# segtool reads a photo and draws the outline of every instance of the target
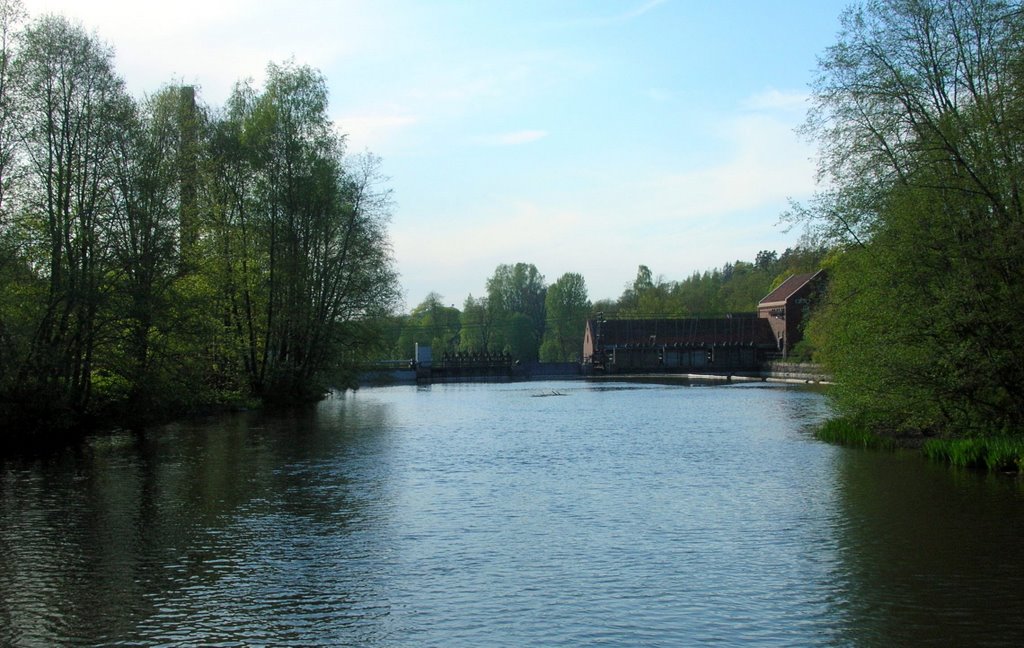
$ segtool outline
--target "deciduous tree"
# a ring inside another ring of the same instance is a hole
[[[110,287],[111,235],[107,227],[111,211],[118,137],[130,120],[131,104],[121,79],[114,73],[112,48],[62,17],[46,16],[31,24],[22,35],[21,44],[10,70],[17,89],[16,103],[23,146],[26,180],[19,219],[36,244],[32,256],[40,275],[46,277],[47,289],[40,307],[28,359],[22,364],[21,383],[34,386],[44,397],[82,414],[90,402],[95,349],[101,332],[99,314]]]
[[[817,326],[824,352],[841,386],[837,401],[842,410],[880,427],[962,434],[1024,430],[1024,372],[1018,359],[1024,352],[1024,329],[1020,317],[1024,279],[1024,209],[1020,195],[1024,166],[1022,95],[1024,38],[1024,12],[1020,3],[994,0],[877,0],[852,8],[843,16],[843,32],[821,60],[820,77],[814,87],[815,107],[806,128],[821,143],[822,171],[832,186],[807,208],[816,231],[850,250],[836,262],[829,311]]]
[[[547,289],[545,301],[548,324],[541,349],[540,360],[548,362],[557,362],[578,361],[581,355],[586,322],[591,307],[584,278],[578,273],[565,273]]]
[[[537,360],[545,328],[545,287],[544,278],[533,264],[517,263],[515,265],[501,264],[487,281],[488,305],[494,312],[494,318],[498,323],[503,345],[515,349],[520,355],[516,359],[525,360]],[[524,316],[512,321],[515,314]],[[525,321],[531,322],[528,328]]]

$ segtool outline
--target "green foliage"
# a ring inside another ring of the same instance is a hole
[[[552,363],[561,362],[566,362],[564,352],[561,346],[553,336],[546,335],[544,341],[539,350],[539,360],[542,362],[548,362]]]
[[[506,320],[504,326],[505,351],[509,353],[513,359],[525,362],[539,360],[539,349],[536,339],[536,326],[532,318],[524,313],[517,312],[511,314]]]
[[[543,277],[532,264],[499,265],[487,281],[488,295],[480,298],[468,297],[461,312],[442,305],[440,296],[432,294],[410,314],[381,321],[382,330],[389,332],[390,341],[385,347],[390,358],[411,358],[415,342],[451,352],[457,335],[457,349],[464,352],[512,352],[518,360],[540,359],[545,362],[569,362],[579,360],[587,318],[600,312],[605,317],[660,317],[717,316],[734,312],[753,312],[761,298],[792,274],[817,271],[827,252],[819,247],[799,247],[785,250],[781,255],[773,251],[761,251],[754,263],[740,261],[675,282],[654,275],[648,266],[640,266],[635,279],[617,300],[605,299],[590,303],[584,278],[577,273],[565,273],[551,285],[545,286]],[[810,342],[801,346],[803,357],[809,359],[816,348]]]
[[[462,314],[453,306],[444,306],[442,296],[432,292],[408,316],[403,318],[400,324],[401,330],[393,356],[399,358],[413,358],[416,344],[432,347],[438,358],[444,353],[452,353],[459,349]]]
[[[348,156],[328,114],[326,82],[318,71],[291,62],[269,66],[264,89],[239,83],[223,111],[212,114],[196,103],[194,88],[169,86],[142,102],[132,100],[114,70],[112,48],[62,17],[44,16],[10,39],[19,6],[0,2],[0,413],[9,434],[64,428],[103,418],[131,424],[217,406],[246,404],[253,400],[296,402],[319,397],[328,385],[350,385],[355,368],[377,344],[382,331],[362,323],[390,312],[398,294],[386,229],[390,200],[373,155]]]
[[[606,316],[646,318],[703,316],[720,316],[730,313],[755,311],[759,301],[791,275],[817,271],[827,251],[817,245],[786,249],[781,255],[773,251],[761,250],[753,263],[738,260],[713,270],[695,273],[680,281],[668,281],[661,277],[654,279],[651,270],[645,266],[640,266],[635,280],[615,302],[604,301],[594,305],[594,311],[604,312]]]
[[[834,188],[818,197],[809,211],[818,234],[836,241],[842,253],[834,258],[828,304],[808,332],[837,381],[836,402],[842,412],[875,427],[963,436],[1019,435],[1024,426],[1024,322],[1024,211],[1018,186],[1024,171],[1024,150],[1018,145],[1024,117],[1020,109],[1021,53],[1024,49],[1024,15],[1002,2],[952,3],[930,1],[921,3],[877,2],[847,12],[839,42],[826,53],[815,92],[817,105],[806,128],[822,142],[823,168]]]
[[[242,350],[243,366],[251,390],[265,400],[302,401],[318,397],[328,374],[336,373],[340,352],[348,348],[344,336],[353,329],[342,325],[385,313],[398,297],[385,228],[390,203],[389,192],[379,190],[379,161],[371,155],[345,159],[342,136],[336,133],[328,116],[326,83],[319,71],[288,63],[268,66],[266,87],[260,92],[244,84],[237,87],[223,122],[214,126],[212,172],[215,178],[217,220],[211,242],[222,269],[217,275],[224,301],[219,305],[228,329],[235,334],[235,342]]]
[[[925,456],[934,461],[945,463],[955,467],[993,472],[1020,472],[1024,464],[1024,441],[1018,436],[1002,436],[976,438],[935,438],[927,440],[921,448]],[[875,427],[846,417],[827,420],[814,434],[822,441],[850,447],[879,450],[893,450],[899,446],[894,438],[879,433]]]
[[[645,265],[639,265],[634,281],[626,289],[620,297],[615,310],[618,316],[640,318],[649,317],[653,314],[661,314],[665,316],[677,310],[677,305],[670,297],[670,290],[672,286],[661,277],[655,279],[650,268]]]
[[[117,195],[116,177],[119,136],[132,126],[131,104],[112,66],[112,50],[82,28],[58,16],[45,16],[26,27],[19,39],[19,48],[10,64],[13,89],[3,88],[17,116],[19,169],[12,171],[26,190],[11,209],[17,211],[19,227],[13,234],[47,288],[25,356],[18,359],[21,388],[50,397],[80,416],[89,412],[96,346],[103,332],[101,310],[116,268],[105,242],[120,233],[112,230],[109,215],[119,207],[111,198]],[[46,160],[46,164],[33,164],[32,160]]]
[[[498,309],[492,305],[488,297],[474,298],[470,294],[465,301],[463,310],[460,316],[460,350],[464,352],[500,352],[502,344],[498,341],[503,339],[501,333],[498,328],[500,323]]]
[[[515,360],[567,361],[579,357],[586,318],[591,310],[583,276],[567,272],[551,286],[544,285],[544,278],[533,264],[519,263],[513,265],[501,264],[487,281],[488,295],[480,298],[467,297],[461,312],[453,306],[444,306],[440,295],[432,293],[409,314],[393,319],[387,326],[395,332],[389,355],[393,358],[411,358],[415,344],[430,345],[434,350],[435,358],[451,352],[510,353]]]
[[[941,417],[936,400],[930,397],[929,386],[940,374],[929,353],[920,345],[930,341],[917,338],[921,318],[928,319],[930,315],[914,310],[915,302],[904,308],[905,300],[912,297],[912,286],[902,283],[896,284],[890,266],[880,264],[877,259],[865,250],[855,250],[848,253],[831,278],[827,306],[813,325],[824,329],[828,333],[822,340],[818,358],[829,367],[837,384],[832,393],[841,412],[861,419],[870,425],[903,429],[927,429],[935,426]],[[900,316],[893,317],[894,309]]]
[[[537,360],[546,327],[546,288],[543,277],[534,265],[520,262],[514,265],[500,264],[487,282],[487,304],[491,312],[490,316],[495,324],[494,345],[501,350],[509,350],[515,360]]]
[[[540,351],[540,360],[546,362],[558,362],[579,361],[582,351],[585,326],[591,307],[584,278],[577,273],[566,273],[547,289],[545,300],[547,325]]]
[[[816,348],[813,341],[805,337],[798,342],[792,349],[789,354],[786,361],[800,363],[808,363],[813,362],[816,354]]]

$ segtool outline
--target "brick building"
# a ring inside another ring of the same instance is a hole
[[[802,338],[802,324],[807,315],[808,309],[815,296],[821,289],[824,279],[824,271],[820,270],[814,273],[792,275],[762,299],[758,305],[758,317],[765,320],[769,323],[776,343],[776,347],[785,357],[789,356],[793,348]]]

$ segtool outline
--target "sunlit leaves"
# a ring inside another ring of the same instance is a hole
[[[1024,354],[1024,328],[1020,323],[1024,282],[1024,218],[1019,181],[1024,175],[1021,93],[1024,16],[1020,3],[991,0],[913,1],[874,1],[848,11],[838,43],[826,52],[815,89],[816,107],[807,128],[822,144],[822,171],[831,185],[805,213],[819,233],[849,250],[835,262],[829,307],[811,329],[838,381],[837,404],[848,413],[877,427],[954,434],[1018,432],[1024,424],[1024,372],[1018,359]]]

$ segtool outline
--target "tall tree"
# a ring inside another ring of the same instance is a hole
[[[371,155],[345,158],[342,137],[336,132],[328,115],[326,83],[320,73],[308,67],[288,63],[268,66],[266,87],[259,93],[245,83],[237,87],[222,122],[215,125],[213,165],[219,211],[215,220],[225,299],[225,317],[238,339],[251,389],[266,399],[300,399],[316,397],[322,388],[321,379],[365,332],[354,320],[389,309],[396,297],[395,279],[385,227],[389,216],[390,194],[380,187],[379,161]]]
[[[15,169],[15,157],[19,134],[17,127],[15,104],[16,97],[11,84],[11,63],[14,52],[13,43],[13,29],[24,17],[24,9],[18,0],[0,0],[0,393],[10,383],[15,381],[21,354],[16,348],[20,339],[27,336],[14,330],[25,323],[16,321],[16,312],[20,307],[17,302],[25,299],[24,295],[18,296],[18,284],[31,278],[10,217],[10,205],[9,194],[14,182],[12,176]]]
[[[0,419],[38,427],[74,425],[94,416],[139,411],[179,412],[190,405],[255,396],[292,401],[318,397],[329,383],[348,385],[354,365],[380,334],[365,322],[390,311],[397,298],[397,281],[386,229],[391,202],[377,158],[369,154],[350,156],[328,113],[326,81],[318,71],[292,62],[269,66],[264,88],[239,83],[224,109],[212,114],[198,104],[194,88],[171,86],[141,102],[132,101],[114,70],[112,48],[63,17],[44,16],[11,37],[23,13],[18,0],[0,0]]]
[[[442,296],[432,291],[421,303],[414,308],[404,323],[402,334],[399,339],[400,357],[412,357],[416,343],[431,346],[435,355],[440,358],[443,353],[456,351],[460,341],[461,315],[456,308],[444,305]]]
[[[230,338],[220,345],[222,381],[231,382],[230,375],[235,373],[244,391],[257,391],[261,351],[261,337],[258,322],[265,284],[264,275],[265,247],[258,231],[256,186],[258,163],[255,144],[247,126],[253,111],[257,92],[248,82],[236,84],[225,105],[210,121],[208,137],[208,160],[205,166],[204,200],[207,204],[206,224],[209,234],[203,253],[203,275],[210,276],[224,330],[230,331]],[[236,371],[230,365],[235,362],[240,364]]]
[[[1020,320],[1024,282],[1024,215],[1020,180],[1024,175],[1022,88],[1024,65],[1024,12],[1020,3],[991,0],[878,0],[855,7],[844,14],[839,41],[825,53],[814,89],[815,107],[806,129],[821,142],[822,170],[833,188],[817,197],[806,213],[818,232],[851,250],[836,263],[829,310],[820,325],[822,350],[840,384],[837,401],[841,409],[878,427],[963,433],[1024,430],[1024,370],[1017,359],[1024,353],[1024,328]]]
[[[499,322],[505,345],[510,346],[510,340],[514,337],[516,350],[519,354],[518,360],[536,360],[539,356],[539,348],[542,341],[545,328],[545,299],[546,289],[543,277],[534,265],[520,262],[514,265],[502,264],[497,267],[494,274],[487,280],[488,300],[490,308],[494,309],[495,317]],[[523,315],[513,323],[513,316],[517,314]]]
[[[177,86],[163,91],[162,110],[168,114],[164,119],[173,118],[175,141],[177,148],[175,157],[176,175],[170,185],[175,186],[177,192],[179,243],[179,270],[184,273],[195,263],[200,229],[198,196],[200,176],[198,166],[202,150],[201,133],[203,125],[203,116],[197,104],[195,87],[190,86]]]
[[[586,323],[591,307],[584,278],[578,273],[565,273],[547,289],[545,301],[548,324],[540,354],[541,361],[556,362],[577,361],[581,356]]]
[[[23,208],[25,222],[41,243],[38,253],[48,285],[28,359],[22,370],[23,383],[37,385],[52,398],[79,413],[86,409],[90,401],[94,354],[100,330],[99,312],[108,287],[110,260],[110,238],[104,223],[112,208],[112,189],[118,136],[130,118],[131,104],[122,82],[113,69],[111,48],[62,17],[47,16],[30,25],[23,33],[19,52],[12,66],[29,187]]]
[[[469,352],[496,352],[500,350],[494,347],[498,334],[496,329],[495,312],[491,306],[487,297],[475,298],[470,294],[464,303],[461,318],[460,349]]]
[[[7,197],[13,181],[12,174],[15,170],[15,157],[19,134],[17,123],[18,110],[16,104],[16,97],[12,83],[12,65],[14,54],[14,29],[25,17],[24,8],[20,0],[0,0],[0,233],[6,229]]]
[[[629,285],[620,297],[620,313],[628,317],[660,317],[681,316],[685,314],[677,303],[673,303],[670,284],[664,281],[662,277],[655,279],[650,268],[645,265],[640,265],[633,283]]]
[[[184,139],[180,105],[183,88],[168,87],[151,97],[127,119],[122,130],[117,134],[112,212],[110,222],[112,252],[116,270],[113,320],[120,322],[127,336],[120,344],[124,349],[121,367],[110,367],[129,382],[129,400],[133,406],[146,406],[167,392],[168,385],[153,374],[154,340],[166,345],[174,280],[185,252],[176,253],[176,243],[186,230],[181,225],[181,161]],[[111,352],[107,357],[116,362],[118,354]]]

